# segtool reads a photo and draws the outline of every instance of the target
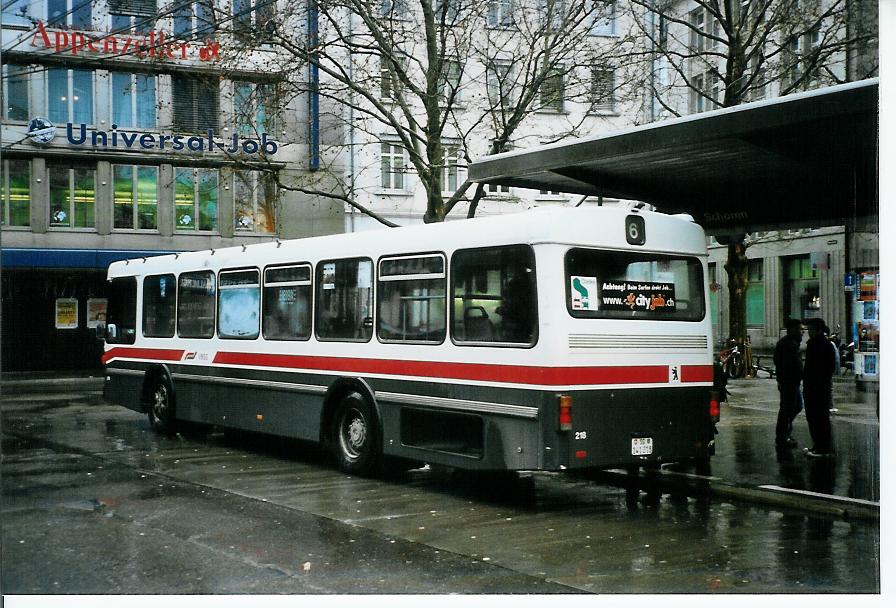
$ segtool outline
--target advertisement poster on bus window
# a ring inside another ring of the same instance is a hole
[[[323,265],[321,287],[325,290],[335,289],[335,283],[336,277],[335,263],[326,263]]]
[[[77,299],[71,298],[60,298],[55,300],[55,329],[76,329],[78,326],[78,303]]]
[[[105,325],[107,312],[107,299],[101,298],[91,298],[87,300],[87,328],[95,328],[102,325]]]
[[[582,310],[587,311],[598,310],[598,297],[597,278],[584,276],[570,276],[571,286],[571,306],[572,310]]]
[[[654,282],[619,280],[602,281],[601,288],[600,305],[603,310],[622,310],[626,311],[663,313],[675,311],[675,299],[674,284],[670,282]]]

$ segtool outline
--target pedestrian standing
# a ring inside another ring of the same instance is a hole
[[[793,422],[795,418],[803,408],[803,400],[800,390],[800,385],[803,375],[800,348],[803,333],[802,324],[799,319],[788,319],[785,325],[787,334],[779,340],[775,347],[774,356],[775,372],[780,398],[779,409],[777,421],[775,443],[778,448],[793,448],[798,444],[792,437]]]
[[[814,318],[806,321],[809,335],[807,346],[803,378],[803,394],[808,425],[813,442],[813,447],[807,451],[807,455],[813,457],[832,456],[833,452],[830,412],[832,405],[832,388],[837,356],[834,346],[825,335],[826,324],[820,319]]]

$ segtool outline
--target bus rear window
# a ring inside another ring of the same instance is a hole
[[[704,280],[700,261],[695,257],[576,248],[568,251],[565,259],[567,309],[572,316],[586,318],[698,321],[703,319],[705,314]]]

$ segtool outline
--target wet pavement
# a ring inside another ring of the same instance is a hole
[[[313,445],[256,436],[218,433],[160,437],[150,430],[144,416],[102,402],[97,392],[71,390],[90,383],[82,379],[57,392],[6,391],[3,398],[2,525],[2,585],[5,593],[384,593],[878,593],[880,589],[880,532],[877,520],[819,508],[800,492],[828,494],[871,503],[879,494],[876,398],[839,385],[834,428],[837,457],[823,464],[797,453],[779,462],[773,443],[777,398],[773,380],[734,381],[717,438],[718,452],[702,485],[730,490],[699,493],[688,488],[658,497],[612,485],[558,474],[476,475],[425,468],[385,479],[359,479],[338,473]],[[669,470],[660,474],[663,479],[693,481],[694,475]],[[808,435],[802,415],[796,422],[796,439],[806,446]],[[785,496],[783,503],[761,500],[766,495]]]

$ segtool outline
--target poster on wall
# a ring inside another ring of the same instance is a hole
[[[861,273],[859,283],[859,301],[871,301],[877,299],[878,283],[878,273]]]
[[[106,324],[107,304],[107,299],[93,298],[87,300],[87,328],[94,328]]]
[[[78,326],[78,303],[77,299],[71,298],[60,298],[55,300],[55,329],[76,329]]]

